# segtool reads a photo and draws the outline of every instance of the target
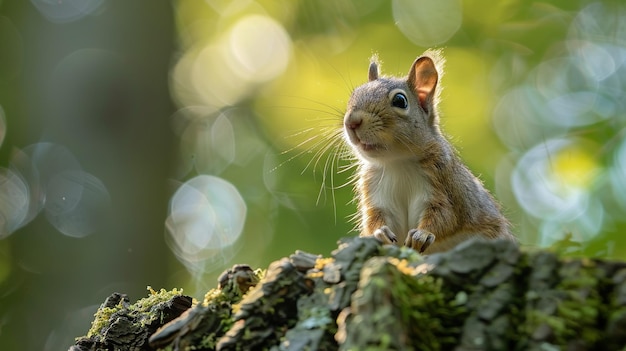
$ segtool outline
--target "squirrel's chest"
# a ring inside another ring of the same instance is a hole
[[[369,196],[370,205],[383,210],[386,218],[386,223],[399,238],[406,235],[410,229],[417,227],[423,211],[429,200],[432,192],[430,184],[424,176],[417,170],[413,167],[389,167],[377,170],[373,173],[366,185]]]

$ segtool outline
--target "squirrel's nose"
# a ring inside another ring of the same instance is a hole
[[[351,116],[345,120],[345,127],[349,129],[354,130],[358,129],[362,123],[362,119],[357,117]]]

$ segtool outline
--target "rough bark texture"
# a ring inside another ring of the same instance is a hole
[[[299,252],[274,262],[264,271],[237,264],[220,277],[218,287],[208,292],[204,299],[182,313],[192,303],[177,290],[156,292],[132,305],[115,293],[99,310],[88,335],[79,339],[71,351],[106,350],[626,350],[626,263],[587,259],[562,259],[547,251],[524,252],[509,241],[473,241],[462,244],[450,252],[422,257],[409,249],[380,245],[375,239],[356,237],[342,240],[330,258]]]

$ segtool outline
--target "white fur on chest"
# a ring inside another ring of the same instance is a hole
[[[371,205],[384,210],[385,214],[385,223],[396,235],[400,245],[404,242],[409,230],[417,227],[425,207],[431,195],[431,187],[416,164],[407,163],[388,164],[383,167],[375,166],[365,172],[371,172],[372,187],[369,189]]]

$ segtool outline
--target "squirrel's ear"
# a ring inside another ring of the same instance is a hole
[[[434,105],[435,91],[438,80],[438,73],[435,64],[431,58],[427,56],[423,56],[416,59],[411,68],[408,78],[408,82],[409,86],[413,91],[417,98],[421,106],[426,112],[430,112]]]
[[[378,79],[379,75],[378,66],[377,62],[373,60],[370,63],[370,64],[368,72],[368,78],[370,82],[375,80]]]

